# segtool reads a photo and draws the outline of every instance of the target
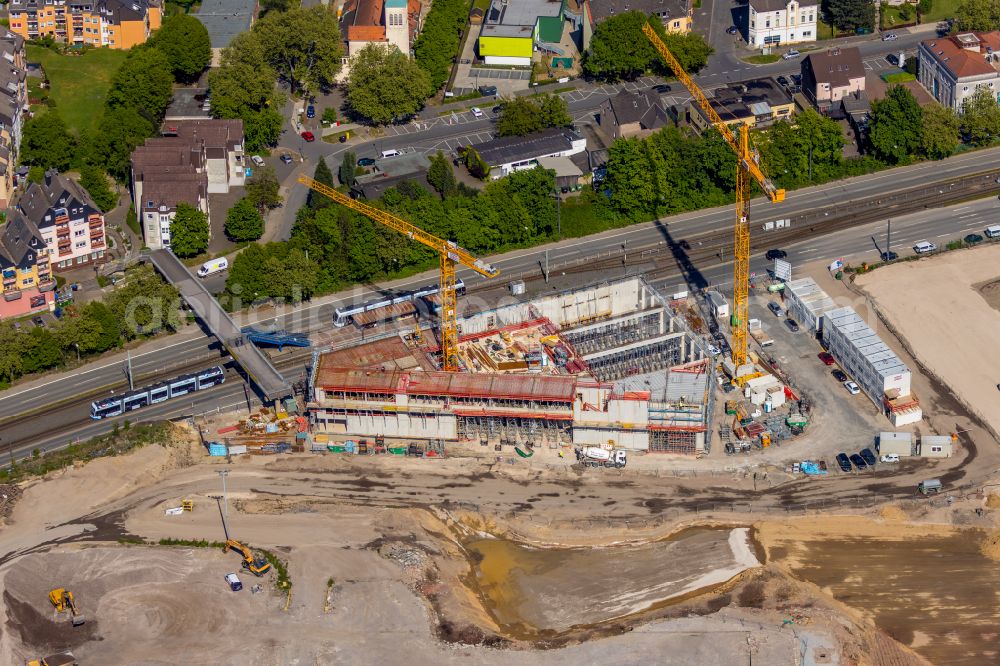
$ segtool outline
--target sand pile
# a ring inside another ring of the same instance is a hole
[[[1000,508],[1000,494],[995,493],[991,493],[987,496],[985,504],[987,508],[994,509]]]
[[[898,505],[888,505],[881,508],[879,512],[879,517],[884,520],[893,522],[900,521],[905,521],[909,519],[907,515]]]
[[[984,556],[1000,563],[1000,528],[986,535],[981,544],[980,548]]]

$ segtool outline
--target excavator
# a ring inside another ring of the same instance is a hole
[[[77,607],[74,600],[74,596],[72,592],[63,588],[58,588],[50,591],[49,598],[54,607],[57,612],[61,613],[69,610],[71,614],[71,618],[72,626],[78,626],[83,625],[85,621],[83,616]]]
[[[242,567],[258,577],[263,576],[271,570],[271,564],[262,556],[254,554],[251,549],[234,539],[227,539],[224,551],[234,550],[243,557]]]
[[[36,660],[32,660],[27,663],[27,666],[75,666],[79,663],[71,653],[67,652],[49,656]]]

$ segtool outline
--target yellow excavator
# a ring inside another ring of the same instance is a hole
[[[224,551],[234,550],[243,557],[242,567],[258,577],[263,576],[271,570],[271,564],[262,556],[258,554],[254,554],[250,549],[238,541],[233,539],[227,539]]]
[[[72,592],[63,588],[58,588],[50,591],[49,598],[58,613],[62,613],[69,609],[71,616],[72,626],[79,626],[85,623],[84,618],[77,607],[74,600],[74,596]]]
[[[27,666],[76,666],[78,663],[75,658],[71,653],[66,652],[42,658],[38,660],[32,660],[27,663]]]

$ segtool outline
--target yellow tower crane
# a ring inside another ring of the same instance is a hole
[[[678,79],[682,82],[709,120],[717,129],[737,155],[736,214],[734,241],[734,310],[731,321],[733,333],[732,356],[735,378],[741,384],[741,377],[753,377],[753,372],[740,375],[740,370],[747,364],[750,245],[749,211],[751,178],[757,181],[773,204],[783,201],[786,192],[778,187],[764,174],[759,165],[759,154],[750,144],[748,126],[741,124],[738,138],[721,118],[700,89],[685,71],[649,23],[643,25],[643,32]]]
[[[461,264],[488,278],[497,277],[500,273],[499,269],[473,255],[453,242],[444,240],[424,231],[410,223],[387,212],[355,200],[331,187],[305,176],[299,176],[298,181],[315,191],[326,196],[342,206],[352,209],[379,223],[403,234],[409,238],[436,251],[440,259],[440,295],[441,299],[440,328],[443,368],[448,371],[459,371],[456,278],[456,264]]]

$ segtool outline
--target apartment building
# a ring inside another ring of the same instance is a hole
[[[41,183],[32,183],[18,201],[13,216],[21,215],[37,230],[44,242],[44,250],[55,271],[106,262],[106,238],[104,217],[87,192],[78,183],[54,170],[48,170]]]
[[[769,46],[775,47],[784,44],[793,44],[817,41],[817,21],[819,14],[818,2],[793,0],[749,0],[749,24],[747,32],[749,45],[758,48]]]
[[[180,203],[188,204],[210,216],[209,193],[229,193],[230,187],[244,186],[246,166],[243,151],[243,126],[241,120],[221,119],[170,121],[164,126],[161,137],[151,138],[133,152],[131,185],[133,202],[142,227],[145,244],[153,250],[170,246],[170,224]]]
[[[815,52],[805,58],[801,66],[802,85],[805,92],[821,111],[826,111],[832,107],[839,106],[841,101],[865,90],[866,74],[858,47],[838,47],[822,52]]]
[[[11,0],[9,6],[10,29],[25,39],[35,39],[48,36],[65,43],[106,47],[114,49],[129,49],[146,41],[154,30],[159,29],[162,19],[162,10],[159,0]]]
[[[8,207],[12,198],[14,183],[14,174],[21,138],[24,115],[27,108],[27,92],[24,41],[22,37],[0,26],[0,208]]]
[[[37,227],[17,210],[7,211],[6,221],[0,227],[0,274],[2,278],[3,301],[0,305],[0,317],[18,316],[46,307],[52,296],[44,294],[55,287],[45,240]]]
[[[920,82],[940,104],[951,108],[959,114],[963,111],[964,100],[973,94],[980,86],[989,89],[995,98],[1000,100],[1000,30],[986,33],[964,33],[952,36],[927,40],[920,43],[918,51],[919,64],[918,73]]]

